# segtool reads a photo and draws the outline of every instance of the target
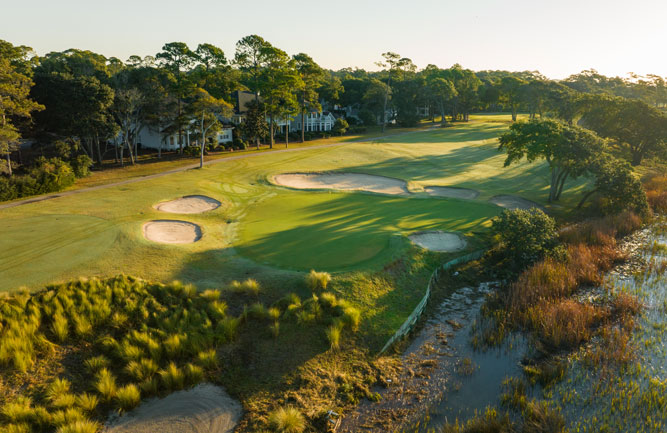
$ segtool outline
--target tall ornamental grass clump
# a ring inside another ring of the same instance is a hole
[[[323,291],[327,289],[328,285],[332,279],[330,274],[326,272],[318,272],[312,269],[306,276],[305,278],[307,286],[313,291]]]
[[[148,397],[198,384],[218,369],[218,347],[236,338],[243,319],[229,315],[219,290],[209,290],[201,294],[192,286],[177,282],[167,285],[155,284],[123,275],[103,280],[85,279],[50,286],[33,294],[23,292],[0,298],[0,364],[6,373],[27,372],[36,366],[46,384],[33,397],[45,406],[33,406],[19,394],[6,400],[0,409],[5,416],[0,417],[0,432],[13,425],[25,425],[27,430],[36,433],[64,429],[69,430],[96,428],[96,424],[87,424],[89,416],[100,416],[100,408],[106,409],[112,405],[124,412],[138,405],[142,396]],[[42,367],[70,348],[91,354],[83,362],[86,374],[68,371],[69,366],[65,365],[65,376],[81,381],[73,385],[64,379],[51,376],[50,370]],[[258,303],[248,308],[246,317],[270,318],[277,323],[281,313],[280,309],[267,309]],[[241,284],[246,291],[258,293],[260,284],[253,280],[247,280]],[[76,394],[74,390],[84,389],[93,391]]]
[[[271,429],[276,432],[283,433],[300,433],[304,431],[306,427],[306,423],[305,419],[299,410],[293,407],[280,407],[272,412],[269,416],[268,422]]]

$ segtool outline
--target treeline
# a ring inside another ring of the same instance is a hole
[[[215,146],[211,139],[222,126],[221,120],[230,117],[233,106],[232,93],[237,89],[255,94],[242,123],[234,131],[234,147],[245,148],[247,142],[274,144],[279,122],[304,116],[311,112],[332,111],[339,119],[335,131],[343,133],[350,124],[354,128],[382,125],[413,126],[421,120],[464,121],[475,111],[508,111],[515,121],[519,112],[528,112],[531,118],[555,117],[569,124],[578,123],[619,144],[634,165],[640,164],[645,157],[665,156],[665,116],[661,109],[667,106],[667,87],[663,78],[653,75],[625,79],[604,77],[591,69],[561,81],[551,81],[537,72],[473,71],[456,64],[446,70],[430,64],[419,71],[410,59],[391,52],[383,54],[379,72],[348,68],[337,71],[323,69],[307,54],[301,53],[291,56],[256,34],[239,40],[233,56],[227,56],[219,47],[205,43],[192,48],[181,42],[168,43],[154,56],[132,56],[126,61],[88,51],[73,49],[36,56],[30,48],[0,41],[0,86],[2,123],[0,133],[0,153],[7,159],[3,170],[10,178],[17,167],[21,175],[35,177],[34,168],[55,157],[69,163],[84,155],[100,165],[106,159],[134,164],[138,153],[138,137],[144,127],[159,132],[163,141],[176,134],[183,154],[186,134],[196,143],[202,162],[206,145]],[[21,141],[31,140],[32,158],[21,152]],[[17,189],[9,197],[25,195],[34,188]],[[295,138],[302,140],[308,138],[303,128]],[[3,182],[4,188],[17,182]]]

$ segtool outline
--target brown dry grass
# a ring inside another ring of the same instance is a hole
[[[654,175],[644,182],[644,186],[650,206],[656,212],[664,214],[667,213],[667,175],[662,174],[660,175]]]

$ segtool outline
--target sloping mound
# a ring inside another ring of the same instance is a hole
[[[200,227],[196,224],[184,221],[172,220],[155,220],[144,224],[143,229],[144,237],[149,240],[160,243],[173,244],[181,244],[197,242],[202,236]]]
[[[471,189],[450,187],[434,186],[429,186],[424,188],[425,192],[432,196],[453,198],[466,199],[474,199],[479,196],[479,192]]]
[[[273,181],[275,184],[297,189],[325,189],[347,191],[363,191],[393,195],[409,195],[406,185],[406,181],[381,176],[353,173],[289,173],[274,176]]]
[[[242,408],[240,403],[232,398],[221,388],[208,384],[204,384],[187,391],[180,391],[172,394],[163,399],[152,399],[142,404],[138,408],[110,423],[104,428],[104,433],[232,433],[242,415]]]
[[[409,236],[409,239],[415,244],[430,251],[443,252],[454,252],[462,250],[466,247],[467,243],[465,239],[460,235],[456,233],[437,231],[430,231],[424,232],[415,233]]]
[[[536,208],[544,210],[543,206],[535,202],[517,196],[509,195],[497,195],[488,200],[492,203],[504,208],[511,209],[521,209],[528,210],[526,209]]]
[[[191,196],[186,196],[173,200],[157,204],[155,207],[158,210],[163,212],[183,214],[193,214],[206,212],[218,208],[221,204],[219,201],[209,197],[200,195],[189,195]]]

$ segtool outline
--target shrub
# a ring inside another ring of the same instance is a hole
[[[101,427],[99,423],[95,421],[89,420],[79,420],[69,423],[58,428],[57,433],[96,433],[100,431]]]
[[[32,402],[30,398],[21,396],[12,401],[8,402],[3,405],[0,412],[7,421],[14,423],[31,422],[33,419],[33,413]]]
[[[253,303],[250,307],[246,307],[243,314],[246,319],[264,320],[267,316],[267,311],[263,304],[259,303]]]
[[[337,350],[340,346],[340,339],[342,332],[343,327],[341,322],[337,322],[329,326],[326,330],[326,335],[329,342],[332,350]]]
[[[53,322],[51,326],[51,329],[55,337],[58,342],[63,343],[67,340],[69,329],[67,318],[63,316],[58,314],[59,315],[54,316]]]
[[[87,393],[83,393],[75,397],[77,398],[75,402],[76,406],[86,412],[90,413],[94,412],[98,405],[99,401],[98,397],[95,395]]]
[[[269,330],[271,334],[274,338],[277,338],[279,336],[280,328],[280,324],[278,321],[274,321],[273,323],[269,325]]]
[[[529,210],[506,210],[498,217],[493,220],[492,230],[497,240],[497,249],[510,260],[511,266],[516,270],[522,269],[546,257],[557,254],[558,240],[555,220],[538,209],[534,208]]]
[[[48,400],[52,401],[58,397],[65,394],[69,393],[71,384],[67,379],[56,378],[48,385],[46,389],[45,394]]]
[[[140,402],[141,398],[141,394],[139,388],[133,384],[129,384],[118,389],[116,393],[116,400],[118,405],[119,411],[128,411],[136,407]]]
[[[139,361],[131,361],[125,368],[126,373],[137,381],[143,381],[150,378],[157,372],[159,368],[158,364],[151,359],[143,358]]]
[[[238,293],[242,293],[257,297],[260,291],[260,287],[259,283],[255,280],[250,278],[240,283],[237,281],[233,281],[230,285],[232,290]]]
[[[197,356],[197,362],[203,367],[208,370],[212,370],[218,367],[218,358],[215,349],[211,349],[211,350],[199,352]]]
[[[94,357],[89,358],[84,362],[86,366],[90,372],[95,373],[104,368],[108,367],[110,363],[109,359],[103,355],[99,355]]]
[[[309,274],[306,275],[306,283],[312,291],[322,290],[326,290],[328,285],[331,280],[331,275],[326,272],[316,272],[315,270],[311,270]]]
[[[71,159],[69,163],[73,171],[75,176],[78,178],[87,177],[90,173],[90,168],[93,164],[92,159],[88,155],[82,154]]]
[[[159,385],[160,383],[157,377],[152,377],[152,378],[142,381],[139,385],[141,390],[144,395],[154,395],[158,393],[159,389]]]
[[[204,373],[203,369],[199,366],[191,363],[187,363],[184,369],[186,379],[188,384],[193,385],[200,383],[204,377]]]
[[[355,331],[357,330],[361,320],[361,313],[358,309],[354,307],[349,306],[344,308],[342,317],[341,318],[342,322],[352,330]]]
[[[275,321],[279,319],[281,314],[280,308],[272,307],[268,309],[267,314],[268,318]]]
[[[306,427],[306,423],[304,417],[298,409],[291,407],[285,408],[281,407],[270,413],[268,422],[271,429],[276,432],[283,433],[300,433],[304,431]]]
[[[96,376],[96,381],[94,387],[103,398],[105,401],[109,401],[115,397],[117,390],[116,380],[114,375],[106,368],[101,368],[103,369],[99,370]]]
[[[184,353],[185,349],[185,336],[177,334],[173,334],[166,338],[163,342],[164,351],[169,359],[174,359],[180,357]]]
[[[238,333],[238,328],[241,321],[237,318],[231,317],[227,317],[218,322],[216,329],[216,335],[219,341],[223,343],[228,343],[234,340]]]
[[[177,365],[172,362],[168,365],[166,369],[161,370],[158,372],[161,378],[162,383],[165,389],[168,391],[180,390],[183,389],[185,382],[185,375],[181,369],[179,369]]]

